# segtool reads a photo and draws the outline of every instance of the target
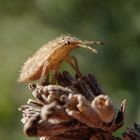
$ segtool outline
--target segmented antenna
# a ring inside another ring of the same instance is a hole
[[[101,45],[105,43],[98,41],[84,41],[81,43],[85,45],[90,44],[96,44]]]
[[[85,41],[81,43],[80,46],[80,47],[88,49],[95,53],[97,53],[97,50],[96,49],[86,45],[91,44],[96,44],[100,45],[105,44],[103,42],[95,41]]]

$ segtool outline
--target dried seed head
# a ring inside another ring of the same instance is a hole
[[[98,51],[95,51],[97,50],[86,45],[91,44],[102,44],[101,42],[95,41],[82,41],[76,38],[69,36],[61,36],[53,41],[46,44],[37,51],[33,56],[29,57],[27,61],[24,64],[21,71],[20,76],[18,80],[22,82],[27,82],[39,79],[42,76],[46,75],[52,70],[57,70],[62,61],[68,56],[71,50],[79,47],[86,48],[90,50],[95,53]]]

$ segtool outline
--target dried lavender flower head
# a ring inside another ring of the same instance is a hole
[[[102,44],[101,42],[97,41],[82,41],[76,38],[69,36],[62,36],[44,45],[38,50],[36,52],[33,56],[29,57],[27,61],[24,64],[21,71],[20,76],[18,80],[22,82],[27,82],[39,79],[41,77],[48,74],[51,70],[57,70],[62,61],[68,56],[71,50],[79,47],[86,48],[90,50],[95,53],[98,51],[95,51],[97,50],[86,45],[91,44]]]

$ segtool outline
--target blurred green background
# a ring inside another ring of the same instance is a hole
[[[126,115],[125,124],[119,133],[121,133],[125,128],[133,125],[133,122],[140,122],[140,47],[140,1],[136,0],[81,0],[6,0],[0,0],[0,139],[7,140],[11,139],[12,140],[21,139],[19,140],[37,139],[35,138],[28,138],[22,134],[22,125],[20,121],[22,115],[17,109],[20,105],[24,104],[30,96],[26,83],[18,83],[17,80],[21,66],[31,54],[37,50],[41,45],[63,34],[70,34],[84,40],[100,40],[106,43],[103,47],[98,47],[98,55],[94,54],[87,50],[81,48],[74,51],[71,53],[77,56],[81,70],[84,73],[93,72],[98,80],[104,91],[109,94],[117,108],[124,98],[127,100],[126,109]],[[63,69],[68,67],[66,65]]]

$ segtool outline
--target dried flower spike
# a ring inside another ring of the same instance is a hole
[[[61,36],[55,40],[46,44],[42,47],[32,56],[28,58],[28,59],[23,66],[23,67],[20,74],[19,81],[23,82],[27,82],[31,81],[36,80],[46,75],[51,71],[57,71],[58,68],[62,61],[64,61],[68,56],[71,50],[79,47],[86,48],[90,50],[95,53],[98,51],[95,51],[97,50],[86,45],[91,44],[102,44],[101,42],[97,41],[82,41],[76,38],[68,36]]]

